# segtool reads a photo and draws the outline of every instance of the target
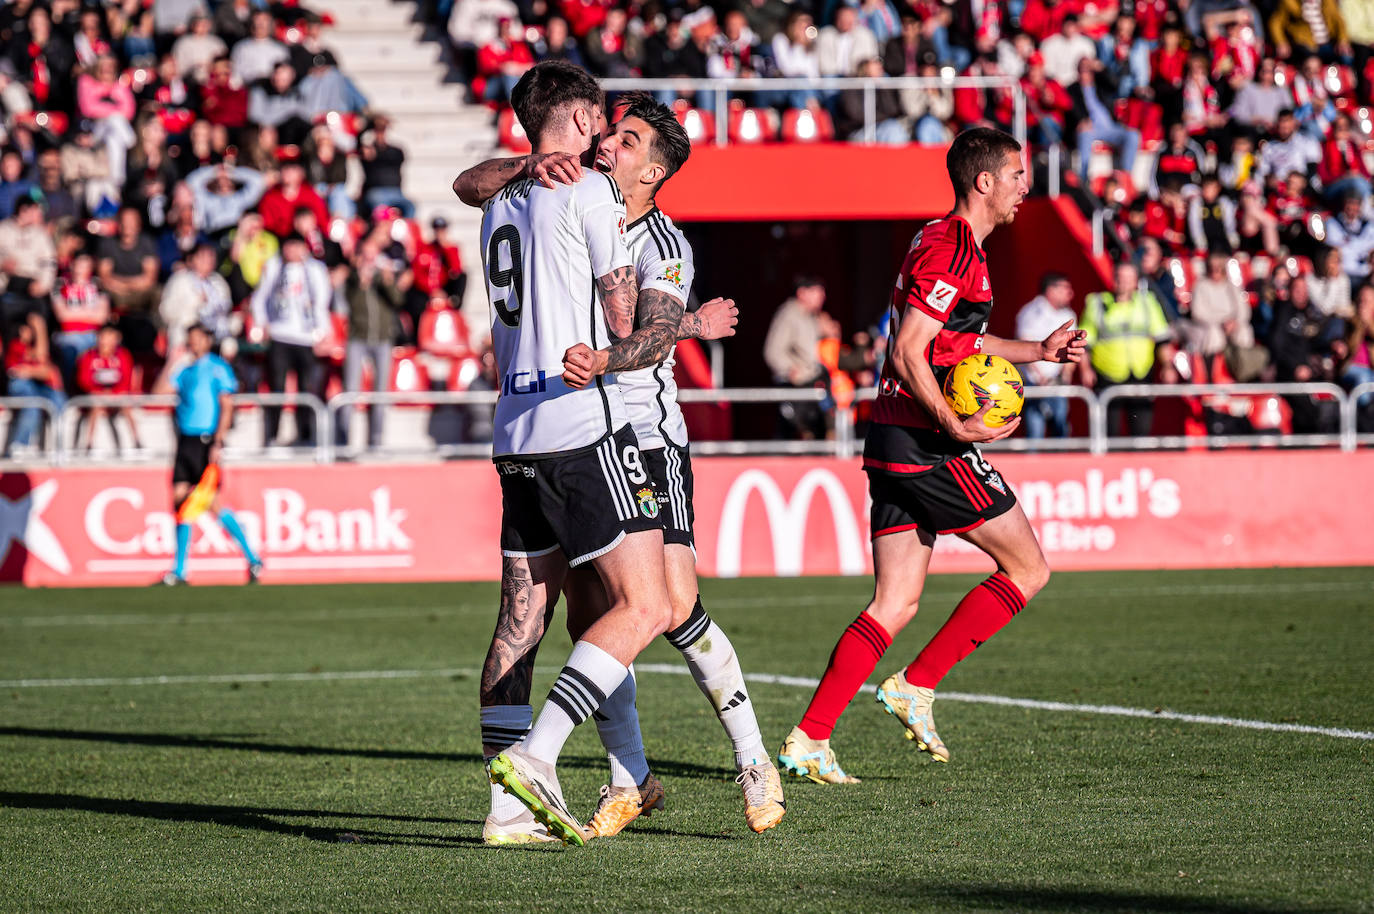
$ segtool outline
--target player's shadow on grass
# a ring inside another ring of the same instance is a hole
[[[317,746],[273,743],[247,739],[174,734],[16,727],[0,727],[0,737],[13,737],[103,742],[117,744],[180,748],[222,749],[305,756],[334,756],[403,761],[433,761],[484,764],[481,754],[415,750]],[[654,759],[653,766],[655,773],[669,777],[722,779],[729,774],[728,770],[679,761]],[[560,768],[603,770],[606,764],[604,757],[591,757],[568,754],[559,759]]]
[[[1326,914],[1340,909],[1316,907],[1290,907],[1262,902],[1222,900],[1161,892],[1151,893],[1068,887],[1025,887],[994,885],[923,885],[908,887],[913,897],[927,904],[938,904],[949,910],[1002,910],[1051,914],[1074,912],[1078,914],[1122,914],[1129,911],[1145,914],[1278,914],[1300,911]],[[890,896],[892,886],[888,885],[874,889]]]
[[[296,818],[438,823],[471,827],[481,824],[477,820],[299,809],[179,803],[96,797],[73,794],[0,792],[0,807],[37,810],[67,810],[136,817],[149,820],[213,824],[302,838],[325,843],[356,843],[451,848],[482,844],[479,837],[382,831],[345,826],[339,827],[296,824],[279,820]]]

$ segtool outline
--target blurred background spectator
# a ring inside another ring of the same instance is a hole
[[[1044,339],[1067,323],[1077,321],[1077,315],[1073,308],[1074,290],[1067,276],[1062,273],[1046,272],[1040,280],[1040,294],[1023,306],[1016,316],[1016,338],[1037,340]],[[1068,398],[1063,397],[1027,398],[1022,414],[1027,436],[1035,439],[1049,437],[1062,438],[1070,435]],[[1074,383],[1073,365],[1039,361],[1020,367],[1026,387]]]
[[[763,355],[777,385],[798,389],[815,389],[825,387],[828,373],[821,361],[819,348],[822,337],[822,311],[826,297],[825,287],[817,277],[802,277],[797,280],[794,295],[783,303],[775,312],[764,342]],[[812,401],[795,401],[782,404],[779,410],[779,434],[785,438],[817,439],[825,437],[826,427],[825,415],[819,403]]]

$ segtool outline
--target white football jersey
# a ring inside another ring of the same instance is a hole
[[[581,391],[569,388],[562,379],[564,352],[578,342],[599,350],[610,343],[596,278],[634,263],[625,241],[625,208],[622,196],[609,176],[590,171],[582,181],[549,189],[531,180],[514,181],[485,203],[481,237],[484,270],[491,310],[492,345],[502,385],[494,417],[493,456],[553,454],[588,447],[628,423],[628,412],[614,375],[599,377]]]
[[[635,261],[640,293],[652,289],[663,291],[687,303],[694,276],[692,250],[686,239],[667,216],[655,208],[626,227],[626,239]],[[670,443],[683,447],[688,443],[687,431],[677,400],[677,388],[674,377],[675,347],[663,361],[652,367],[620,373],[618,378],[629,412],[630,419],[641,449],[661,448]]]

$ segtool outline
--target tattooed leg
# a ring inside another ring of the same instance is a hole
[[[529,704],[533,671],[538,646],[552,616],[567,570],[566,561],[560,551],[548,555],[531,558],[504,558],[498,619],[481,677],[480,704],[484,707]],[[484,754],[493,755],[506,748],[484,742]]]

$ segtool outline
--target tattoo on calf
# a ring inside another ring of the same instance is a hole
[[[480,700],[482,706],[528,704],[532,687],[532,678],[537,649],[552,615],[552,607],[546,598],[547,588],[537,589],[532,579],[527,558],[503,558],[502,590],[497,624],[482,672]]]

